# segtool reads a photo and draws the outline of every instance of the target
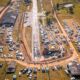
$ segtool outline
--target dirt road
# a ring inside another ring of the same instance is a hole
[[[1,19],[9,8],[10,6],[10,5],[8,6],[1,12],[0,17],[0,21]]]

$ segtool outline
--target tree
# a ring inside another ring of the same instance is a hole
[[[59,3],[57,3],[56,6],[57,10],[59,10]]]
[[[74,7],[70,7],[69,10],[70,14],[73,14],[74,13],[73,8]]]
[[[48,11],[44,13],[46,14],[44,15],[48,16],[50,13],[50,11]]]

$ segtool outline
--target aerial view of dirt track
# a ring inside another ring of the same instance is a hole
[[[0,0],[0,80],[80,80],[80,0]]]

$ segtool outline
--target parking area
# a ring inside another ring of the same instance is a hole
[[[42,56],[46,59],[51,58],[55,60],[56,59],[64,58],[65,57],[69,57],[70,56],[72,52],[71,53],[70,47],[67,40],[62,32],[60,27],[57,22],[54,16],[52,9],[52,5],[51,1],[49,1],[43,0],[45,1],[39,0],[38,3],[39,5],[38,6],[39,12],[44,14],[40,15],[42,16],[39,16],[40,22],[40,38],[41,52]],[[40,2],[42,4],[39,4]],[[45,6],[48,5],[47,7]]]
[[[78,22],[77,22],[73,19],[67,19],[63,20],[63,22],[64,28],[68,35],[68,36],[72,42],[74,46],[78,52],[79,54],[80,52],[80,44],[79,46],[80,40],[80,26]]]
[[[33,67],[35,68],[28,67],[24,67],[18,64],[15,64],[15,66],[13,66],[14,62],[7,62],[7,64],[4,63],[6,62],[0,62],[0,70],[1,78],[0,76],[1,80],[5,79],[3,80],[13,80],[11,79],[20,80],[44,80],[42,79],[49,80],[54,80],[52,79],[57,80],[70,80],[70,76],[66,74],[65,70],[63,67],[56,65],[58,66],[53,66],[49,68],[50,67],[45,67],[41,66],[41,68],[39,68]],[[14,70],[10,71],[10,69],[11,68]],[[8,69],[8,74],[7,72]]]
[[[0,58],[4,58],[2,59],[6,58],[15,59],[22,60],[23,61],[24,60],[24,56],[22,50],[21,52],[19,41],[20,43],[20,38],[19,33],[20,35],[19,31],[19,27],[21,20],[22,16],[20,12],[19,14],[19,9],[21,2],[19,1],[15,2],[14,2],[9,9],[2,18],[0,22]]]
[[[42,48],[41,52],[42,50],[42,55],[46,58],[51,58],[52,57],[54,59],[62,58],[65,57],[70,56],[70,49],[69,48],[71,47],[69,47],[67,39],[65,38],[63,33],[62,33],[61,29],[58,28],[60,28],[56,21],[53,21],[49,24],[51,25],[47,25],[43,27],[44,26],[40,26],[40,34],[41,38],[40,36],[41,40],[41,50]]]

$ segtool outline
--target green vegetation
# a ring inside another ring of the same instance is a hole
[[[62,16],[63,14],[64,16],[69,15],[76,18],[79,20],[80,18],[80,3],[76,0],[53,0],[54,5],[55,4],[59,3],[60,4],[66,2],[70,2],[74,4],[74,6],[73,10],[74,14],[72,15],[71,15],[68,13],[68,9],[64,8],[59,10],[59,14],[60,12]]]

